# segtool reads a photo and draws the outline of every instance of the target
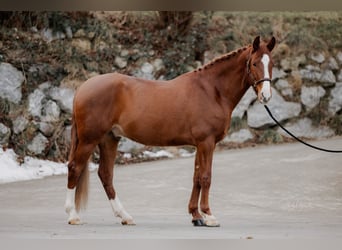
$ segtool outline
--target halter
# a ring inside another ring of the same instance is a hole
[[[252,84],[253,88],[255,88],[261,83],[265,81],[266,81],[272,82],[272,79],[268,78],[263,78],[258,80],[257,81],[251,73],[250,68],[250,66],[251,54],[249,58],[247,61],[247,73],[250,78],[251,78],[254,83]]]

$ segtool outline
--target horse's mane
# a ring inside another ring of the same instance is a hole
[[[195,72],[208,69],[208,68],[213,66],[218,63],[221,62],[228,60],[234,57],[244,51],[250,47],[251,47],[251,45],[247,45],[247,46],[242,47],[235,50],[227,53],[221,56],[215,58],[209,62],[199,68],[193,71]]]

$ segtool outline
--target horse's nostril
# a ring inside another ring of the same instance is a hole
[[[261,94],[262,99],[261,97],[261,102],[264,103],[266,103],[270,100],[271,96],[265,96],[263,92]]]

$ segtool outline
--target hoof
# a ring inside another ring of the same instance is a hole
[[[121,224],[124,225],[134,226],[137,224],[132,220],[134,219],[129,219],[125,220],[122,220]]]
[[[78,218],[74,219],[72,219],[68,221],[68,224],[71,225],[81,225],[82,224],[80,219]]]
[[[220,227],[220,225],[218,221],[215,217],[216,216],[210,215],[209,215],[202,213],[203,219],[204,217],[204,222],[205,226],[210,227]]]
[[[220,227],[220,224],[217,222],[205,222],[205,225],[208,227]]]
[[[203,226],[207,226],[206,225],[203,219],[202,218],[200,219],[196,219],[192,220],[193,225],[197,227]]]

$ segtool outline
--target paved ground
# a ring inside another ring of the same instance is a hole
[[[81,214],[83,220],[86,224],[79,226],[71,226],[67,224],[67,216],[63,208],[65,196],[66,176],[51,177],[40,180],[13,183],[0,185],[0,238],[226,238],[230,239],[261,238],[288,238],[305,239],[309,238],[342,239],[342,154],[333,154],[316,151],[299,144],[286,144],[274,146],[266,146],[236,150],[216,152],[214,158],[211,204],[212,210],[221,223],[220,228],[196,228],[191,225],[191,217],[187,213],[187,205],[190,194],[193,168],[193,158],[160,161],[117,167],[115,179],[117,191],[126,209],[134,218],[137,226],[121,226],[118,219],[113,217],[111,209],[95,172],[91,172],[90,193],[88,209]],[[342,137],[313,143],[332,149],[342,149]]]

